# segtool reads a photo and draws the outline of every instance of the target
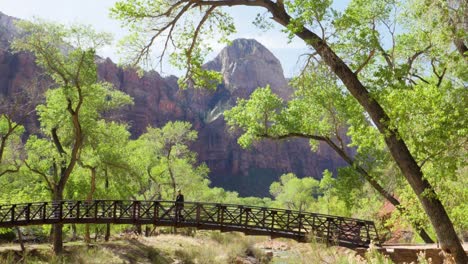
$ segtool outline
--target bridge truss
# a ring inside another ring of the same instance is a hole
[[[159,226],[192,227],[199,229],[242,232],[248,235],[267,235],[273,237],[282,237],[305,241],[312,239],[331,245],[338,245],[350,248],[368,247],[371,242],[380,243],[377,231],[373,222],[364,220],[289,210],[238,205],[208,203],[188,202],[176,205],[173,201],[133,201],[111,200],[95,200],[91,201],[69,201],[30,203],[5,205],[0,205],[0,227],[8,227],[51,224],[61,223],[66,224],[109,224],[152,225]]]

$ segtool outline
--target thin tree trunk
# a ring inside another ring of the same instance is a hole
[[[77,229],[76,224],[73,224],[71,225],[72,229],[72,239],[70,240],[76,241],[78,239],[77,236]]]
[[[23,257],[26,250],[23,239],[21,231],[19,227],[17,225],[15,228],[17,232],[18,236],[19,244],[20,242],[21,252],[23,253]]]
[[[109,185],[109,180],[107,166],[104,171],[105,179],[105,187],[106,193],[108,193]],[[109,241],[110,237],[110,225],[109,223],[107,224],[106,225],[105,240],[106,242]]]
[[[108,224],[110,223],[106,224],[106,228],[105,239],[106,242],[109,241],[110,237],[110,224]]]
[[[86,199],[90,204],[92,200],[95,192],[96,186],[96,168],[92,167],[88,167],[90,171],[91,174],[90,189]],[[85,241],[86,243],[90,243],[91,242],[90,233],[90,224],[86,224],[85,227]]]
[[[170,148],[167,155],[167,162],[169,174],[171,179],[171,183],[173,191],[173,198],[175,201],[176,195],[176,181],[171,167],[171,163],[170,156],[172,148]]]
[[[53,244],[54,252],[56,255],[60,255],[63,251],[63,224],[59,223],[53,225]],[[63,189],[56,185],[53,202],[60,203],[63,199]]]
[[[94,241],[97,242],[99,235],[100,237],[100,232],[97,226],[95,228],[95,234]]]
[[[145,237],[149,237],[151,232],[151,228],[147,225],[145,227]]]

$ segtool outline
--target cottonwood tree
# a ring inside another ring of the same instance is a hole
[[[305,177],[301,179],[297,178],[294,174],[290,173],[281,176],[279,181],[272,183],[270,187],[270,193],[275,199],[273,203],[273,206],[285,207],[289,209],[303,211],[308,210],[315,201],[317,196],[320,194],[319,185],[319,181],[311,177]]]
[[[337,189],[336,179],[332,178],[332,173],[328,171],[324,171],[322,179],[320,181],[311,177],[298,178],[294,173],[283,174],[278,181],[273,182],[270,186],[270,193],[274,198],[274,200],[270,206],[275,207],[284,207],[290,209],[302,211],[311,211],[328,214],[346,215],[350,214],[350,207],[347,207],[345,201],[340,200],[336,195]]]
[[[145,148],[139,148],[144,150],[144,156],[150,154],[148,158],[139,161],[145,168],[141,171],[146,172],[147,181],[142,184],[153,194],[144,198],[175,199],[177,188],[182,188],[187,196],[197,194],[197,190],[201,190],[201,186],[209,186],[209,181],[207,180],[208,168],[203,164],[197,166],[196,154],[189,149],[189,145],[197,139],[197,132],[191,129],[191,124],[186,122],[177,121],[173,122],[169,122],[161,128],[156,128],[148,127],[147,132],[138,139]]]
[[[317,143],[322,142],[329,146],[345,161],[384,198],[401,211],[406,212],[407,210],[393,194],[383,186],[378,167],[385,166],[389,158],[385,151],[375,148],[360,146],[360,155],[355,155],[353,149],[346,143],[343,133],[348,125],[352,131],[355,127],[364,126],[367,130],[371,125],[360,110],[356,102],[347,96],[343,96],[343,91],[337,84],[335,79],[316,71],[321,66],[316,66],[313,73],[304,71],[301,77],[295,79],[292,83],[296,90],[292,99],[287,104],[267,87],[258,89],[251,94],[249,100],[239,99],[236,106],[224,113],[227,123],[232,129],[239,128],[245,131],[238,140],[240,145],[245,148],[249,147],[253,141],[257,141],[263,138],[282,140],[296,137],[309,139],[313,150],[317,150]],[[425,242],[433,243],[420,221],[412,221],[411,224]],[[374,139],[376,135],[365,135]]]
[[[165,37],[165,45],[174,44],[177,51],[174,56],[179,64],[185,64],[188,72],[182,80],[194,85],[200,84],[207,85],[206,77],[211,73],[203,74],[201,67],[208,40],[213,41],[214,30],[218,30],[222,33],[221,40],[234,31],[232,19],[223,11],[222,7],[237,6],[247,6],[264,8],[269,16],[293,36],[297,36],[306,42],[329,68],[342,82],[348,91],[367,113],[375,126],[382,135],[389,152],[421,203],[435,230],[443,250],[454,255],[457,263],[467,263],[467,258],[447,213],[435,189],[425,176],[420,164],[409,148],[408,143],[402,136],[396,122],[390,114],[392,108],[380,99],[378,93],[394,89],[410,88],[412,83],[431,82],[420,76],[424,71],[422,66],[432,62],[436,85],[445,81],[448,75],[458,79],[462,78],[461,72],[466,72],[466,53],[452,47],[454,41],[466,45],[466,32],[458,28],[454,29],[451,18],[466,14],[458,10],[466,10],[466,2],[457,2],[461,7],[453,11],[445,1],[367,1],[361,0],[351,1],[343,14],[331,8],[331,1],[235,0],[226,1],[222,0],[128,1],[119,1],[112,10],[113,15],[124,22],[130,29],[142,33],[134,35],[134,46],[137,51],[133,61],[138,61],[148,55],[152,46],[159,37]],[[392,44],[388,47],[382,43],[389,39]]]
[[[106,101],[109,108],[121,105],[123,101],[128,100],[120,92],[112,90],[110,85],[98,83],[96,61],[96,49],[109,44],[110,38],[108,34],[98,33],[86,26],[72,26],[68,28],[60,25],[40,21],[32,22],[22,21],[17,24],[23,33],[12,45],[15,51],[20,52],[24,51],[31,52],[35,55],[37,64],[55,81],[56,87],[47,91],[45,104],[39,105],[37,109],[42,133],[41,137],[31,136],[27,142],[28,158],[25,165],[43,180],[54,201],[63,201],[65,188],[79,160],[83,147],[86,143],[86,136],[92,128],[95,120],[99,118],[99,112],[96,105],[97,100]],[[57,254],[61,253],[63,247],[62,234],[62,224],[54,224],[54,250]]]

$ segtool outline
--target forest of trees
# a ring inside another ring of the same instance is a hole
[[[110,37],[87,26],[64,26],[38,20],[17,23],[23,34],[12,44],[15,52],[33,52],[37,63],[56,83],[45,93],[43,103],[35,108],[40,124],[40,134],[25,135],[21,120],[14,120],[11,108],[0,112],[0,202],[5,203],[46,200],[139,199],[143,200],[164,199],[173,200],[179,187],[192,200],[270,206],[348,216],[375,219],[383,235],[397,228],[410,228],[419,235],[417,241],[438,242],[445,251],[454,255],[457,263],[466,263],[467,257],[459,241],[468,231],[468,183],[466,164],[468,55],[467,42],[468,7],[465,1],[431,1],[419,0],[397,1],[380,0],[374,1],[354,0],[341,13],[333,9],[331,1],[273,1],[267,0],[197,1],[181,0],[177,1],[127,0],[116,3],[110,13],[134,33],[126,40],[127,63],[133,66],[142,65],[153,53],[155,38],[175,47],[170,61],[186,73],[178,80],[182,88],[213,88],[220,82],[220,73],[203,70],[202,65],[213,41],[228,42],[229,35],[235,32],[235,24],[222,7],[237,5],[260,7],[268,12],[256,18],[256,25],[267,31],[271,26],[270,17],[288,33],[305,41],[310,48],[310,53],[300,75],[290,81],[296,92],[286,102],[266,87],[260,87],[247,99],[240,99],[234,108],[225,112],[225,118],[231,129],[243,132],[238,141],[245,148],[265,138],[280,140],[297,137],[310,139],[311,152],[323,141],[350,165],[339,170],[336,176],[325,170],[320,181],[311,177],[297,178],[292,172],[284,175],[270,187],[271,198],[239,198],[237,193],[210,187],[207,165],[197,163],[197,155],[188,148],[197,138],[197,132],[186,122],[170,122],[160,128],[148,127],[146,133],[135,139],[130,138],[128,125],[104,114],[133,103],[132,98],[97,78],[96,50],[110,42]],[[60,253],[63,241],[63,225],[55,224],[53,228],[55,252]],[[390,218],[379,218],[379,212],[386,202],[397,208]],[[89,241],[90,227],[72,227],[71,233],[82,232]]]

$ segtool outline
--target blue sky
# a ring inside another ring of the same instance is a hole
[[[0,0],[0,11],[8,15],[24,19],[30,19],[35,16],[41,18],[66,24],[77,23],[90,24],[98,30],[112,33],[116,42],[127,33],[120,27],[119,22],[109,18],[109,9],[118,0]],[[233,7],[228,9],[235,19],[238,32],[233,38],[254,38],[264,45],[278,57],[282,64],[286,76],[289,77],[293,76],[299,72],[301,65],[298,61],[300,55],[306,53],[308,49],[302,40],[294,39],[290,44],[286,34],[281,32],[278,26],[268,31],[264,32],[256,28],[252,23],[257,13],[264,13],[263,9],[254,9],[246,7]],[[111,45],[98,52],[104,57],[109,57],[117,63],[119,59],[116,49],[116,45]],[[173,74],[177,75],[180,73],[168,65],[164,65],[164,74]],[[222,47],[218,46],[210,56],[212,57],[219,52]]]

